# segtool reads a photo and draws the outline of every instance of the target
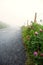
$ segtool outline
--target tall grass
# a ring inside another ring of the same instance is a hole
[[[38,65],[43,65],[43,61],[42,63],[43,59],[43,57],[40,57],[40,55],[42,52],[43,54],[43,26],[39,24],[35,23],[31,23],[33,24],[29,26],[26,26],[22,27],[22,34],[24,43],[26,46],[26,48],[27,52],[26,50],[28,58],[26,62],[26,65],[35,65],[35,64],[37,61],[37,65],[40,64]],[[37,59],[36,61],[35,58],[34,53],[36,50],[39,55],[38,54]],[[36,31],[38,34],[36,36]],[[41,59],[39,60],[38,61],[39,58]],[[39,47],[40,45],[40,49]],[[40,61],[40,62],[39,63],[39,61]],[[40,54],[39,54],[39,53],[40,53]]]

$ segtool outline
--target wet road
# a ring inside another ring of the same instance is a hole
[[[1,29],[0,32],[0,65],[24,65],[26,56],[24,47],[22,43],[21,29],[16,29],[11,28],[7,29]]]

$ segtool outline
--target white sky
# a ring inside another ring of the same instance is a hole
[[[37,19],[40,20],[38,19],[43,19],[43,0],[0,0],[0,21],[6,22],[6,23],[11,25],[14,26],[20,26],[25,23],[25,25],[28,18],[29,22],[34,19],[34,13],[37,12],[38,14]]]

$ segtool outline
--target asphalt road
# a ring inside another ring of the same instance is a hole
[[[0,65],[24,65],[26,57],[26,55],[25,50],[23,45],[21,33],[21,29],[19,28],[15,29],[17,28],[11,28],[7,29],[1,29],[0,32]]]

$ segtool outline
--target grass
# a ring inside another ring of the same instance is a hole
[[[32,25],[29,26],[24,26],[22,27],[22,37],[23,37],[24,45],[26,49],[26,53],[27,53],[27,60],[26,62],[25,65],[35,65],[35,63],[37,61],[37,64],[39,64],[39,65],[43,65],[41,61],[43,61],[43,59],[39,62],[38,60],[35,60],[35,56],[33,55],[34,51],[36,51],[36,50],[39,51],[40,53],[43,53],[43,26],[39,24],[36,23],[32,23]],[[38,35],[36,37],[35,32],[38,32]],[[37,59],[40,57],[41,60],[41,58],[40,55],[37,56]],[[37,48],[39,47],[40,44],[40,49]],[[42,31],[40,31],[41,29]],[[40,50],[41,49],[41,51]],[[43,58],[43,57],[42,57]]]
[[[27,32],[28,27],[27,26],[23,26],[22,29],[22,36],[24,43],[24,45],[26,49],[27,61],[26,59],[25,65],[32,65],[33,63],[29,56],[28,49],[28,39],[27,41],[28,31]]]

